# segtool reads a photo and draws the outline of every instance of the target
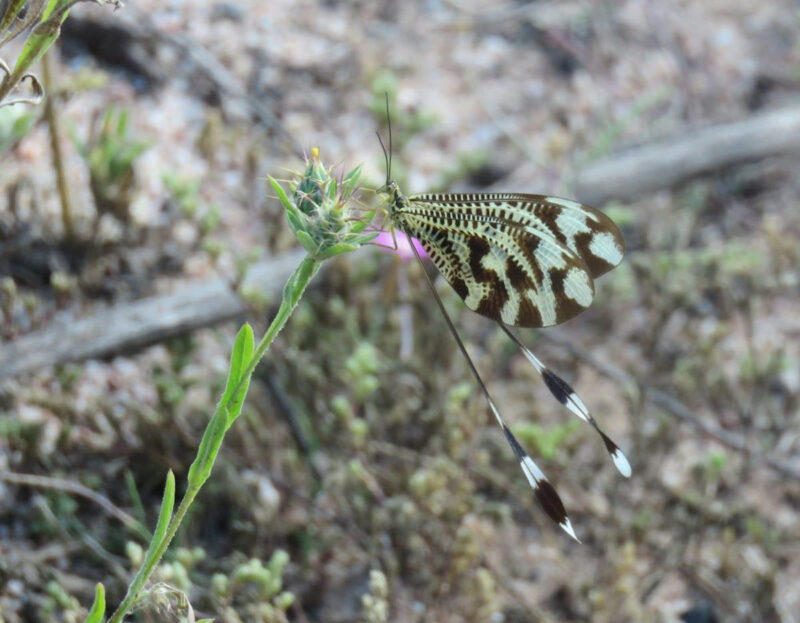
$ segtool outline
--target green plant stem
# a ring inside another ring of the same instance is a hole
[[[243,385],[247,382],[261,359],[274,339],[283,327],[294,309],[308,284],[318,271],[322,262],[307,255],[290,277],[284,288],[282,302],[276,315],[262,338],[256,347],[250,362],[242,375],[242,379],[237,386],[233,393],[235,395]]]
[[[283,297],[278,312],[258,344],[236,387],[227,401],[222,401],[217,405],[215,416],[222,410],[227,410],[228,405],[245,385],[276,336],[285,325],[310,281],[319,270],[321,262],[310,256],[306,256],[292,274],[284,287]],[[145,561],[131,584],[125,597],[107,623],[121,623],[124,617],[132,608],[140,591],[165,553],[195,498],[204,484],[203,480],[194,484],[190,483],[177,510],[171,519],[165,534],[154,554],[150,559]],[[204,434],[204,438],[212,433],[212,424],[217,417],[212,417]]]

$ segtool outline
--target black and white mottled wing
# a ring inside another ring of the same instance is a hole
[[[496,193],[491,195],[497,201],[505,201],[514,211],[515,216],[522,219],[524,224],[540,228],[551,235],[581,257],[589,269],[592,278],[596,278],[616,267],[622,260],[625,248],[624,241],[616,225],[607,215],[596,209],[572,200],[542,195],[515,193]]]
[[[624,241],[615,223],[606,215],[597,209],[572,200],[544,195],[519,193],[484,193],[480,194],[458,193],[434,193],[416,195],[409,198],[411,202],[422,202],[432,207],[447,210],[460,210],[462,206],[479,207],[487,206],[490,213],[503,214],[504,218],[524,227],[533,227],[551,236],[582,258],[589,269],[592,278],[596,278],[609,271],[621,262],[625,248]]]
[[[594,291],[592,278],[607,271],[620,261],[622,253],[621,238],[613,222],[596,210],[562,199],[563,206],[539,195],[485,194],[428,194],[410,197],[408,206],[403,208],[396,220],[398,227],[420,240],[436,266],[470,309],[490,318],[515,326],[542,327],[561,323],[575,316],[591,304]]]

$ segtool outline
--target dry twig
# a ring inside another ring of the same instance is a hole
[[[800,152],[800,107],[791,107],[754,115],[744,120],[712,126],[694,131],[685,129],[677,136],[632,149],[590,164],[577,174],[572,185],[577,199],[592,205],[601,205],[611,200],[626,200],[653,191],[670,188],[699,175],[724,169],[732,166],[780,155]]]
[[[106,497],[81,484],[68,480],[32,474],[24,474],[7,471],[0,471],[0,480],[9,483],[37,488],[58,490],[64,492],[74,494],[90,500],[102,508],[105,512],[114,517],[131,529],[149,540],[150,535],[146,528],[136,519],[115,505]]]
[[[165,339],[240,316],[248,311],[245,302],[236,296],[227,280],[219,278],[192,285],[169,294],[145,299],[107,309],[85,318],[58,317],[45,328],[0,346],[0,378],[34,371],[64,362],[106,357],[125,351],[136,350]],[[255,264],[250,269],[242,287],[262,292],[268,297],[278,296],[285,280],[304,255],[304,250],[296,250],[279,257]]]

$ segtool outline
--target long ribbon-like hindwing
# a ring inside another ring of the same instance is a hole
[[[549,482],[540,469],[524,449],[504,421],[478,371],[471,359],[430,278],[422,265],[422,270],[431,292],[456,342],[485,397],[496,420],[518,460],[523,471],[537,498],[549,517],[574,539],[580,542],[575,533],[562,501],[554,488]],[[416,248],[411,244],[414,253],[421,266],[422,261]]]
[[[592,416],[584,403],[570,385],[544,365],[519,339],[510,329],[501,323],[501,327],[518,346],[528,360],[541,375],[547,387],[556,399],[578,417],[591,425],[599,435],[619,472],[626,477],[630,477],[632,472],[630,464],[624,454],[614,441],[601,429],[596,421]]]

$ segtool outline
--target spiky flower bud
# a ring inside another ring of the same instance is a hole
[[[288,192],[274,179],[270,177],[270,183],[284,206],[291,227],[300,242],[313,259],[320,261],[341,253],[354,250],[373,239],[377,234],[372,232],[364,233],[375,212],[371,212],[358,216],[353,213],[352,204],[362,166],[355,167],[339,180],[334,177],[331,169],[326,169],[321,162],[319,151],[315,146],[307,160],[304,170],[288,183]]]

